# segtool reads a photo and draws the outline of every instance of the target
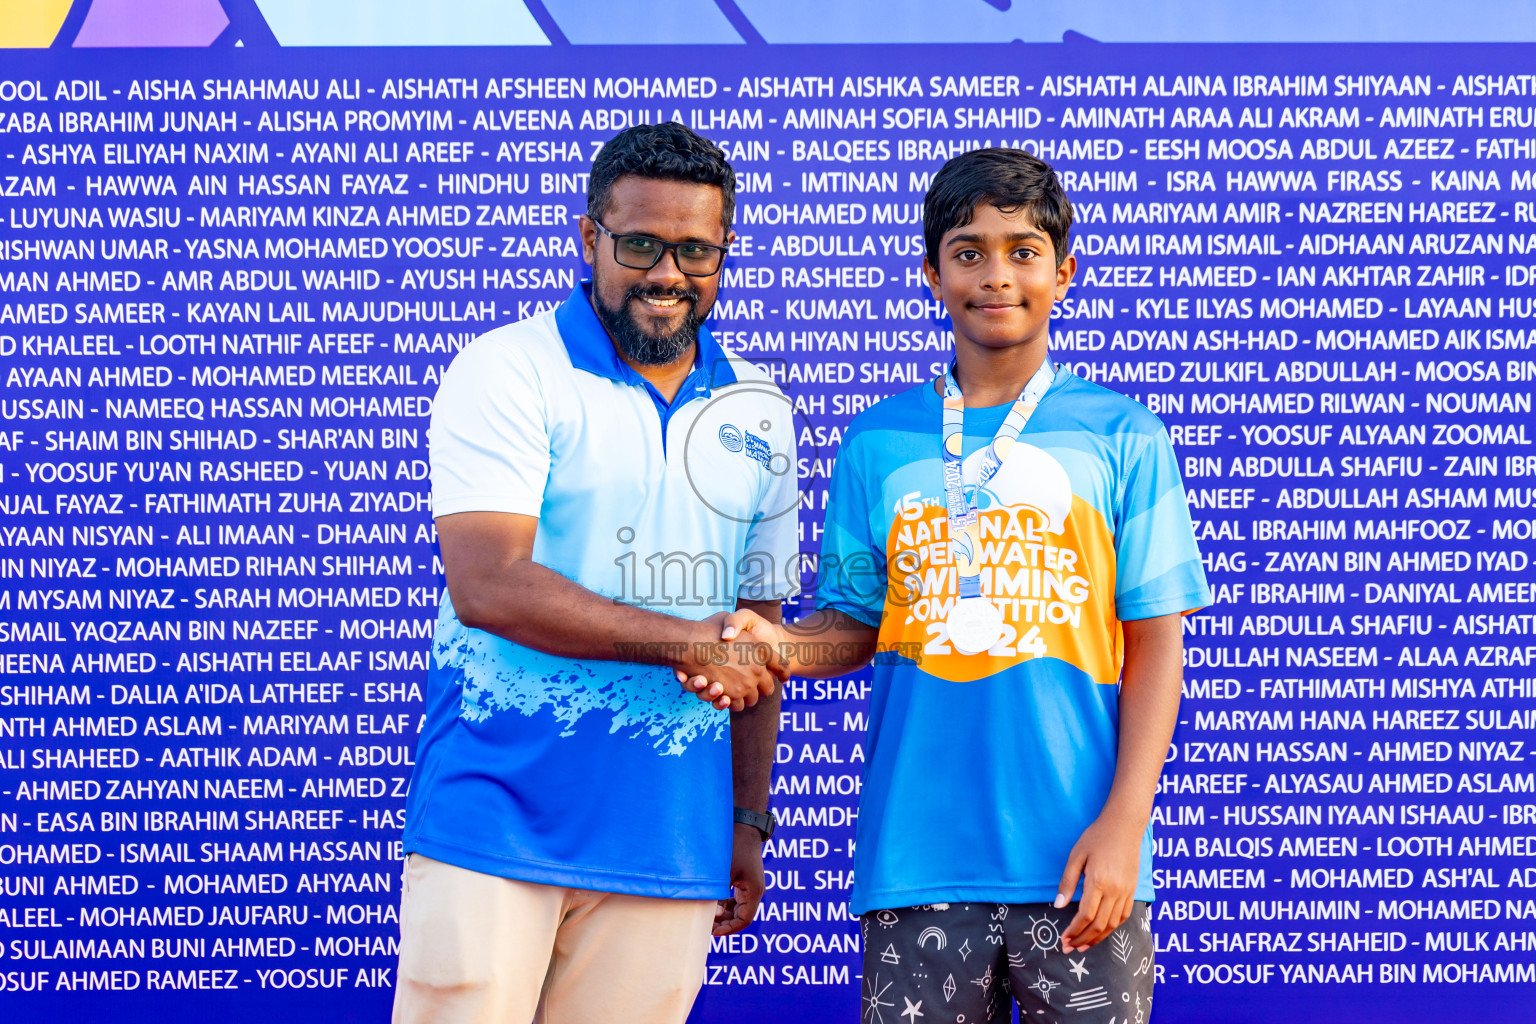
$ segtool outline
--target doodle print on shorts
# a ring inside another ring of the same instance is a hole
[[[878,910],[862,916],[869,929],[863,949],[865,967],[861,1024],[1001,1024],[1016,1004],[1019,1024],[1150,1024],[1153,956],[1152,936],[1139,928],[1148,913],[1139,902],[1129,920],[1092,949],[1063,954],[1060,936],[1075,909],[1060,910],[1046,903],[1010,905],[982,902],[953,906],[942,917],[930,908],[898,908],[888,914],[897,921],[882,929]],[[1001,947],[990,944],[995,926],[1009,921]],[[977,953],[974,967],[967,961]]]
[[[986,940],[989,944],[1002,945],[1004,941],[1004,928],[1003,923],[1009,914],[1007,905],[999,904],[996,911],[991,915]]]
[[[1075,992],[1067,999],[1066,1008],[1078,1011],[1084,1011],[1112,1005],[1112,1001],[1103,986],[1097,986]]]
[[[872,979],[866,978],[864,984],[864,1011],[862,1019],[867,1024],[884,1024],[885,1019],[882,1012],[883,1007],[894,1007],[894,1001],[887,1001],[883,998],[887,991],[893,986],[894,982],[887,982],[882,986],[878,972]]]
[[[1049,953],[1058,949],[1061,941],[1058,923],[1046,915],[1039,918],[1030,917],[1031,924],[1029,934],[1032,941],[1034,950]]]
[[[1038,972],[1038,980],[1028,987],[1032,990],[1036,990],[1040,992],[1045,1002],[1049,1005],[1051,998],[1051,994],[1054,988],[1058,987],[1061,983],[1047,978],[1042,970]]]

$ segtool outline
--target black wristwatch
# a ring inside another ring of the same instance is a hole
[[[760,831],[764,843],[772,837],[776,827],[776,820],[772,812],[764,813],[737,807],[733,811],[733,822],[749,825]]]

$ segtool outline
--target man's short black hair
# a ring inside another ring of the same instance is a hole
[[[671,121],[659,124],[640,124],[624,130],[605,144],[594,161],[589,180],[586,215],[601,222],[606,214],[612,185],[620,177],[631,175],[643,178],[703,184],[720,188],[722,193],[722,223],[728,235],[734,217],[735,174],[720,148],[681,123]]]
[[[1022,209],[1033,223],[1051,238],[1058,267],[1066,256],[1074,211],[1053,168],[1029,152],[1008,148],[990,148],[971,151],[948,160],[935,175],[926,194],[924,208],[925,255],[936,270],[941,242],[947,232],[970,223],[977,205],[986,202],[1007,213]]]

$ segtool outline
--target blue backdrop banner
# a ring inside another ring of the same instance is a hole
[[[675,118],[721,143],[739,176],[738,223],[712,326],[724,346],[764,367],[795,403],[802,545],[812,583],[828,480],[848,418],[882,397],[932,379],[953,352],[948,320],[920,280],[922,194],[944,159],[983,145],[1027,148],[1056,165],[1077,208],[1078,278],[1051,325],[1055,358],[1148,406],[1171,430],[1217,604],[1185,622],[1185,700],[1156,811],[1158,1021],[1521,1020],[1536,989],[1536,577],[1529,564],[1536,509],[1536,83],[1528,44],[1438,44],[1382,18],[1372,46],[1305,44],[1326,36],[1255,20],[1184,46],[1128,20],[1129,43],[1094,42],[1087,23],[1037,25],[1005,0],[950,19],[916,10],[832,18],[828,45],[800,45],[820,6],[673,3],[698,45],[660,45],[630,4],[581,20],[573,4],[457,5],[467,20],[416,31],[408,5],[361,36],[354,4],[326,23],[286,3],[186,5],[179,50],[131,19],[131,5],[97,0],[87,15],[69,6],[0,56],[0,999],[10,1020],[381,1021],[388,1015],[397,951],[401,829],[441,575],[431,517],[425,430],[441,371],[476,334],[557,305],[584,274],[575,233],[593,155],[619,128]],[[770,890],[757,925],[715,945],[695,1021],[898,1022],[892,1007],[861,987],[859,931],[847,908],[869,685],[864,676],[789,684],[772,799],[783,826],[766,851]],[[1084,5],[1110,39],[1118,4]],[[1455,38],[1489,39],[1472,13]],[[1528,37],[1528,13],[1502,37]]]

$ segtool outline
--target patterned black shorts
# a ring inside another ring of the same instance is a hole
[[[1077,913],[1077,903],[1057,911],[1051,904],[957,903],[874,911],[861,915],[864,944],[860,1024],[979,1024],[1008,1016],[1010,999],[1018,1001],[1022,1023],[1145,1024],[1150,1014],[1154,971],[1150,908],[1138,901],[1127,921],[1094,947],[1076,954],[1061,953],[1061,932]]]

